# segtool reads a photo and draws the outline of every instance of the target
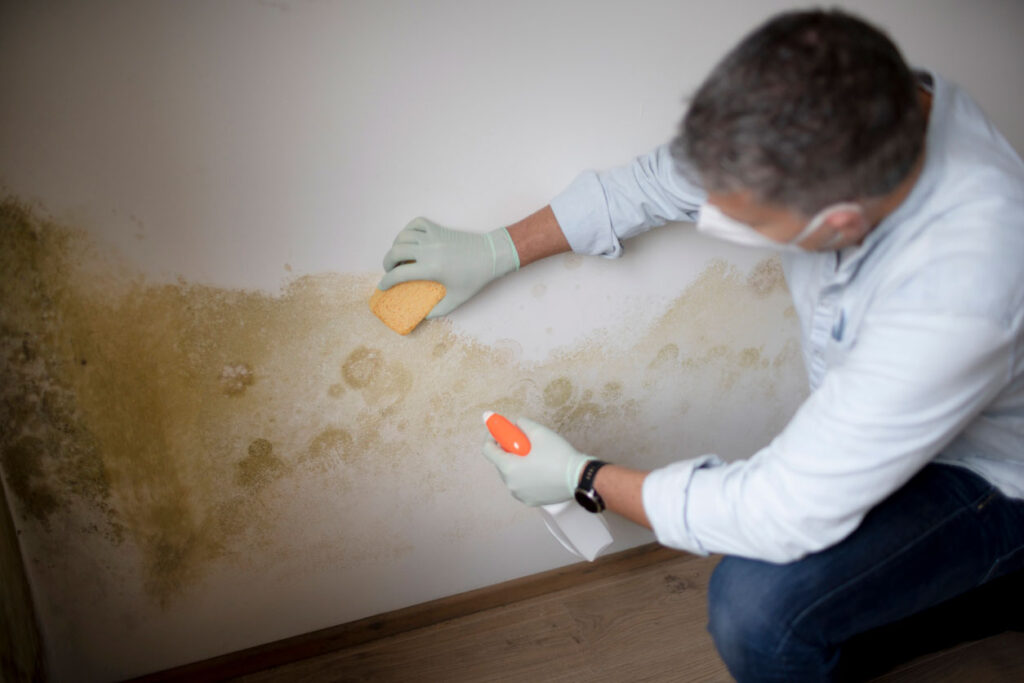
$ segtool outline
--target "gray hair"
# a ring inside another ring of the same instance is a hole
[[[893,190],[913,168],[924,146],[925,118],[917,96],[917,80],[893,42],[882,31],[840,10],[816,10],[779,14],[749,35],[712,70],[693,98],[670,149],[679,169],[689,175],[698,174],[701,184],[710,192],[751,191],[759,201],[780,205],[809,215],[834,202],[881,196]]]

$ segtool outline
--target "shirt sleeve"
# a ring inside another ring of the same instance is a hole
[[[710,456],[650,472],[643,486],[643,504],[659,541],[666,545],[699,554],[724,553],[775,562],[789,562],[837,543],[854,531],[868,511],[914,476],[982,410],[1012,378],[1014,335],[1010,328],[985,318],[949,314],[890,311],[866,320],[857,344],[840,367],[833,368],[779,436],[750,459],[726,464]]]
[[[694,220],[705,197],[704,191],[680,173],[666,143],[635,159],[630,164],[605,171],[587,171],[582,173],[561,193],[551,201],[551,207],[573,251],[581,254],[617,257],[622,253],[621,241],[669,221]]]

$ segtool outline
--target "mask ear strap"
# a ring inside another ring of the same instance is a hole
[[[706,202],[701,208],[697,223],[697,229],[702,232],[714,234],[721,238],[749,246],[754,246],[768,248],[778,248],[784,244],[771,239],[748,225],[732,218],[723,213],[717,206]]]
[[[863,210],[857,203],[847,202],[833,205],[826,207],[813,216],[801,232],[794,238],[789,241],[788,244],[798,244],[815,232],[824,222],[831,213],[842,210],[851,210],[863,214]]]

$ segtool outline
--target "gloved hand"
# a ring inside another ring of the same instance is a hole
[[[519,268],[518,253],[507,230],[501,227],[488,233],[475,233],[452,230],[438,225],[423,217],[418,217],[409,223],[398,235],[384,258],[383,265],[386,273],[378,285],[378,289],[385,290],[396,284],[411,280],[432,280],[445,285],[446,295],[426,317],[430,319],[447,314],[463,303],[491,281]]]
[[[573,498],[585,462],[596,458],[578,452],[564,439],[555,432],[540,424],[524,418],[514,421],[531,442],[531,449],[527,456],[514,455],[505,451],[492,439],[488,437],[483,446],[483,453],[497,468],[503,480],[514,497],[527,505],[536,506],[563,502]]]

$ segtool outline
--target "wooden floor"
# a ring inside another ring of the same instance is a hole
[[[404,682],[559,681],[603,682],[648,681],[731,681],[705,629],[706,588],[717,559],[678,555],[657,563],[471,614],[242,677],[247,682],[399,681]],[[1024,680],[1024,633],[1010,632],[924,656],[899,666],[877,679],[886,683]]]

